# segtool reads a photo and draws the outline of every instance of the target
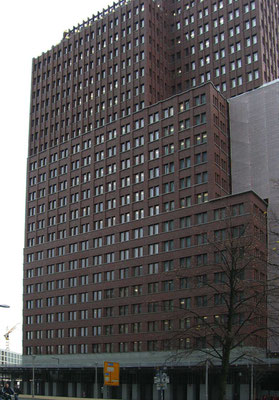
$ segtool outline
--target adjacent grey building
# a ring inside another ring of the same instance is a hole
[[[262,198],[268,201],[268,219],[269,233],[268,237],[269,259],[269,283],[273,285],[277,289],[278,285],[279,245],[278,241],[279,237],[278,223],[279,199],[279,168],[278,164],[279,142],[279,80],[275,80],[249,92],[229,99],[230,108],[231,154],[232,190],[234,194],[247,190],[253,190]],[[270,312],[277,316],[279,307],[273,298],[269,303]],[[278,346],[274,339],[270,339],[268,346],[271,352],[275,352]]]
[[[232,185],[232,191],[236,193],[252,189],[261,197],[269,200],[270,207],[274,208],[279,203],[279,192],[278,188],[279,176],[278,160],[279,140],[279,111],[278,107],[279,99],[279,80],[275,80],[256,89],[233,98],[229,99],[230,109],[231,145]]]

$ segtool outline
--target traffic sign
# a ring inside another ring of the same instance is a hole
[[[119,367],[119,363],[111,362],[104,362],[104,385],[111,386],[119,386],[119,373],[120,369]]]
[[[157,391],[158,390],[165,390],[167,389],[167,385],[170,381],[168,375],[166,373],[162,373],[162,371],[158,372],[154,378],[154,384],[156,384]]]

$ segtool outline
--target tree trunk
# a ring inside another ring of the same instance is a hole
[[[221,370],[219,382],[219,400],[226,400],[226,390],[228,374],[229,369],[230,351],[230,346],[225,346],[223,349],[223,353]]]

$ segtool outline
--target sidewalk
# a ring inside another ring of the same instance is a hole
[[[50,396],[46,396],[36,395],[33,397],[30,395],[19,394],[19,400],[27,399],[36,400],[85,400],[83,399],[92,400],[115,400],[117,399],[112,399],[94,398],[86,398],[72,397],[68,397]]]

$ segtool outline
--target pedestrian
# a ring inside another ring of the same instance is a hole
[[[9,383],[5,383],[3,390],[3,391],[5,398],[10,399],[11,399],[11,397],[14,393],[13,389],[9,386]]]
[[[16,384],[14,387],[14,394],[15,400],[19,400],[20,389],[18,385]]]

